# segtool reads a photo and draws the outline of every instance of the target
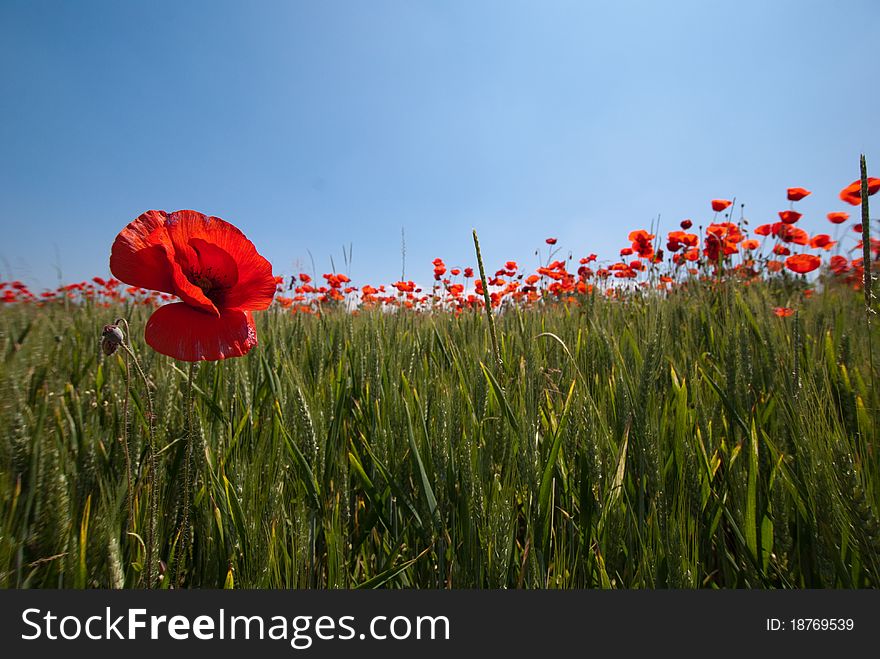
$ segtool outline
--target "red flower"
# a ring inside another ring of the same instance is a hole
[[[544,241],[549,245],[554,245],[557,243],[557,239],[555,238],[548,238]]]
[[[708,257],[710,261],[716,262],[721,254],[728,256],[738,251],[738,243],[742,241],[744,237],[740,232],[738,226],[729,222],[723,223],[714,223],[709,225],[706,230],[706,237],[704,243],[704,255]]]
[[[850,217],[848,213],[844,212],[832,212],[827,214],[827,219],[831,222],[835,224],[839,224],[845,222]]]
[[[804,254],[800,254],[787,257],[785,263],[786,267],[796,273],[803,274],[810,272],[816,269],[820,266],[821,262],[820,258],[814,255]]]
[[[836,255],[831,257],[830,266],[831,271],[838,275],[844,274],[850,271],[851,268],[848,260],[844,256]]]
[[[681,221],[680,225],[683,230],[691,229],[692,223],[690,219],[686,219],[682,221]]]
[[[474,275],[473,268],[467,266],[464,270],[463,276],[466,278],[472,278]]]
[[[831,249],[836,244],[828,234],[819,234],[812,237],[809,242],[810,247],[815,248],[824,248],[826,251]]]
[[[791,201],[798,201],[811,194],[811,191],[798,187],[788,188],[787,193],[787,198]]]
[[[856,180],[841,191],[839,195],[840,199],[852,205],[856,206],[861,204],[861,180]],[[880,178],[867,178],[868,196],[875,194],[880,188]]]
[[[775,307],[773,310],[774,314],[779,317],[788,317],[794,315],[794,310],[790,308],[784,307]]]
[[[803,215],[793,210],[786,210],[778,213],[783,223],[788,224],[793,224],[797,222]]]
[[[782,241],[799,245],[807,245],[809,241],[809,236],[805,230],[789,225],[781,224],[780,225],[776,233]]]
[[[730,200],[720,199],[713,199],[711,203],[712,207],[715,212],[720,212],[724,210],[730,206],[732,202]]]
[[[216,360],[244,355],[258,342],[251,311],[267,309],[273,301],[276,285],[270,263],[257,252],[254,246],[239,229],[219,218],[188,210],[170,213],[152,210],[141,215],[122,230],[111,247],[110,268],[114,276],[130,285],[177,295],[183,302],[162,306],[152,314],[145,329],[145,341],[158,352],[185,361]]]

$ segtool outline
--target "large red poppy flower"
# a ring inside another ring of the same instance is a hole
[[[216,360],[244,355],[258,342],[251,311],[268,309],[277,290],[271,264],[257,252],[254,246],[239,229],[222,219],[187,210],[170,213],[153,210],[141,215],[124,228],[117,237],[111,249],[110,268],[115,277],[133,286],[160,291],[178,296],[182,302],[162,306],[149,318],[145,331],[146,342],[158,352],[185,361]]]
[[[840,199],[854,206],[861,204],[861,180],[856,180],[840,192]],[[880,188],[880,178],[867,178],[868,195],[874,195]]]

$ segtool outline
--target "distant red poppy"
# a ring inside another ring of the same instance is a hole
[[[254,246],[239,229],[222,219],[187,210],[170,213],[153,210],[141,215],[124,228],[117,237],[111,249],[110,268],[114,276],[130,285],[176,295],[183,301],[159,307],[148,320],[145,330],[145,341],[158,352],[185,361],[216,360],[244,355],[258,343],[251,311],[268,309],[276,292],[276,284],[270,263],[257,252]]]
[[[746,250],[753,250],[758,248],[760,244],[758,240],[754,239],[747,239],[741,242],[741,247]]]
[[[788,188],[787,193],[787,198],[792,201],[798,201],[811,194],[811,191],[798,187],[794,187],[792,188]]]
[[[544,241],[549,245],[554,245],[557,243],[557,239],[555,238],[548,238]]]
[[[815,248],[822,248],[829,251],[836,243],[828,234],[819,234],[812,237],[809,242],[810,247]]]
[[[820,258],[814,255],[806,254],[791,255],[785,260],[785,265],[788,269],[800,274],[804,274],[812,271],[816,269],[820,266],[821,262]]]
[[[785,307],[775,307],[773,310],[774,314],[779,317],[787,317],[792,316],[795,312],[793,309]]]
[[[637,253],[641,258],[651,258],[654,252],[652,242],[655,236],[642,229],[629,232],[628,238],[631,242],[631,248],[633,253]]]
[[[690,229],[692,225],[692,221],[689,219],[684,219],[680,224],[681,228],[684,230]]]
[[[839,275],[844,274],[850,271],[851,267],[846,257],[840,255],[836,255],[831,257],[830,266],[831,271]]]
[[[849,213],[843,212],[832,212],[827,214],[827,219],[831,222],[835,224],[839,224],[844,222],[849,219],[850,216]]]
[[[711,201],[712,209],[716,212],[720,212],[724,210],[730,206],[732,202],[730,200],[720,199],[714,199]]]
[[[856,206],[861,204],[861,180],[856,180],[841,191],[839,195],[840,199],[852,205]],[[880,188],[880,178],[867,178],[868,195],[874,195]]]
[[[802,229],[792,226],[793,225],[780,224],[776,233],[782,241],[799,245],[807,245],[809,241],[809,236],[807,232]]]
[[[793,224],[797,222],[802,216],[802,214],[792,210],[786,210],[778,213],[783,223],[788,224]]]
[[[772,224],[764,224],[756,227],[754,233],[764,236],[768,236],[772,231]]]

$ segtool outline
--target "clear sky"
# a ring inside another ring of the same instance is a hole
[[[711,220],[710,198],[738,198],[753,225],[776,220],[788,186],[808,187],[815,193],[798,204],[809,232],[831,229],[826,212],[851,209],[837,199],[838,190],[858,177],[858,155],[865,152],[871,172],[880,173],[880,95],[877,78],[880,1],[736,1],[673,2],[514,0],[165,2],[0,0],[0,279],[19,278],[37,287],[56,285],[59,267],[66,282],[107,274],[110,245],[121,227],[145,210],[190,208],[225,218],[240,227],[280,273],[311,269],[309,251],[320,273],[343,267],[342,246],[353,245],[352,276],[356,284],[392,282],[401,276],[401,227],[406,231],[406,277],[430,281],[433,257],[442,256],[449,266],[474,264],[470,229],[477,227],[490,270],[513,258],[530,267],[548,235],[578,255],[615,256],[630,229],[647,228],[658,215],[665,232],[687,217],[702,225]]]

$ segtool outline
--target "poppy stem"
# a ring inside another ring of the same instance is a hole
[[[131,376],[129,362],[129,353],[124,349],[122,355],[124,369],[125,395],[123,399],[123,408],[122,412],[123,422],[121,441],[123,448],[126,468],[127,500],[128,517],[127,522],[129,535],[137,535],[137,525],[134,510],[134,503],[135,497],[132,470],[130,440],[131,431],[130,426],[130,410],[129,406],[131,395]],[[105,331],[102,335],[102,349],[106,355],[114,353],[117,346],[124,344],[124,336],[129,332],[127,321],[123,318],[117,318],[112,325],[118,328],[123,322],[126,329],[126,333],[117,335],[112,332],[108,336],[117,338],[121,335],[122,339],[118,344],[113,340],[106,344],[108,335]]]
[[[181,529],[179,536],[179,547],[177,553],[177,573],[176,577],[177,587],[181,588],[185,563],[189,555],[189,523],[191,502],[192,478],[193,430],[194,376],[196,362],[190,362],[189,366],[185,399],[185,428],[186,436],[184,464],[184,485],[183,514]]]
[[[127,487],[127,499],[130,531],[134,531],[134,525],[135,521],[134,512],[134,492],[130,451],[130,413],[129,409],[130,389],[130,377],[129,354],[123,351],[123,359],[125,371],[125,397],[123,401],[123,434],[122,441],[126,465]],[[115,324],[123,323],[125,319],[118,319]]]
[[[492,309],[491,299],[488,290],[488,283],[486,279],[484,267],[477,233],[475,229],[473,231],[473,237],[484,297],[494,356],[499,367],[503,365],[498,345]]]
[[[148,439],[149,453],[148,475],[149,505],[145,563],[144,568],[146,572],[145,583],[147,589],[153,588],[153,565],[154,559],[153,555],[156,519],[158,506],[158,500],[156,480],[157,474],[157,466],[155,446],[154,417],[152,399],[149,382],[135,354],[130,341],[130,329],[126,319],[118,319],[117,324],[121,322],[125,324],[125,335],[121,345],[133,363],[138,374],[143,382],[147,404]]]

